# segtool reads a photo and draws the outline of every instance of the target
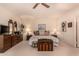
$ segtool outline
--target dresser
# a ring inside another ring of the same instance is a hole
[[[10,47],[11,49],[11,36],[9,35],[0,35],[0,52],[3,52],[9,49]]]
[[[9,49],[23,40],[22,35],[19,35],[19,37],[16,35],[0,35],[0,53],[4,52]]]
[[[12,42],[11,45],[14,46],[15,45],[23,40],[23,36],[21,35],[12,35],[11,38]]]

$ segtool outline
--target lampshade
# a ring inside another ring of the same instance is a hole
[[[26,32],[30,32],[32,30],[30,28],[26,28]]]
[[[57,29],[54,29],[53,32],[56,33],[57,31]]]
[[[53,29],[51,33],[52,34],[56,34],[57,33],[57,29]]]
[[[31,30],[28,26],[28,28],[26,28],[26,34],[31,34]]]
[[[58,29],[52,29],[54,30],[50,33],[52,34],[61,35],[60,31],[56,30]]]

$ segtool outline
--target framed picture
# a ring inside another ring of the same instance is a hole
[[[67,28],[66,30],[66,21],[62,22],[61,26],[62,24],[62,31],[65,32],[66,32]]]
[[[38,30],[46,30],[46,24],[38,24]]]
[[[68,28],[71,28],[72,26],[72,22],[69,22],[68,24]]]

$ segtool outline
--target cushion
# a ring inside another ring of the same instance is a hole
[[[34,35],[39,35],[39,31],[34,31]]]

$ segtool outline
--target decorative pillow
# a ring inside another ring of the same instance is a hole
[[[45,34],[46,36],[49,35],[49,31],[45,31]]]
[[[49,35],[49,31],[34,31],[34,35],[45,35],[45,36]]]
[[[45,35],[45,31],[39,31],[39,35]]]
[[[47,35],[49,35],[49,31],[39,31],[39,35],[49,36]]]
[[[39,31],[34,31],[34,35],[39,35]]]

